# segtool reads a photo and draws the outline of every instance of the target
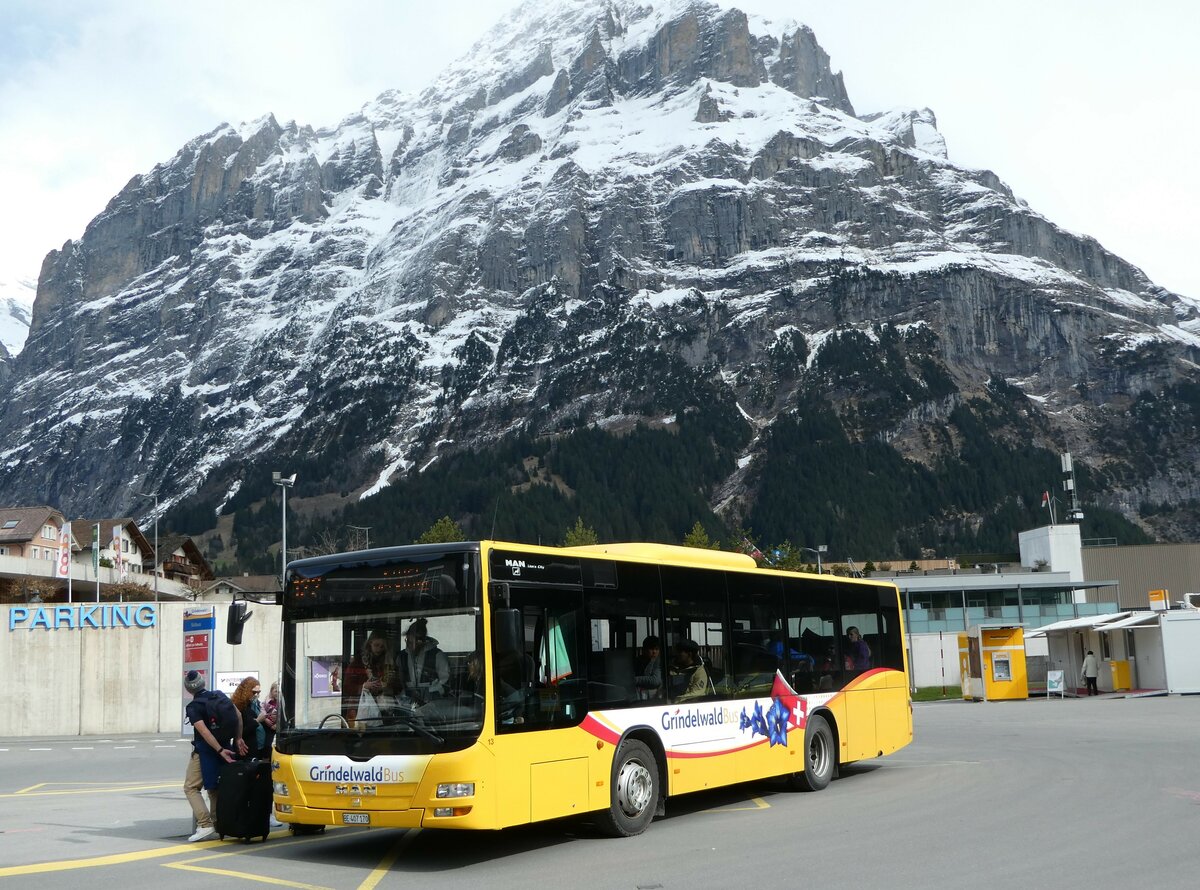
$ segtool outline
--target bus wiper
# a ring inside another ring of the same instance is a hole
[[[394,721],[401,721],[413,730],[424,737],[440,745],[444,743],[444,738],[433,732],[423,725],[425,720],[412,711],[401,711],[387,718]]]
[[[399,724],[411,729],[416,733],[438,744],[444,743],[444,738],[436,734],[417,721],[421,719],[411,712],[400,711],[376,717],[361,718],[357,723],[370,725],[359,731],[370,731],[374,729],[382,729]]]

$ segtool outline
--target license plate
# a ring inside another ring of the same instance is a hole
[[[370,813],[343,813],[342,820],[344,824],[370,824]]]

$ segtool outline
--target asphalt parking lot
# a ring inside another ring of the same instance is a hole
[[[190,813],[180,787],[189,744],[173,736],[0,740],[0,881],[23,887],[72,888],[91,883],[133,887],[209,888],[260,885],[308,888],[467,887],[709,888],[756,885],[870,888],[1053,886],[1059,888],[1138,886],[1194,888],[1200,869],[1200,696],[1150,698],[917,704],[915,744],[890,757],[852,765],[825,792],[798,795],[768,781],[675,799],[644,835],[620,841],[601,837],[580,821],[563,821],[501,832],[471,833],[342,828],[296,839],[280,829],[265,843],[208,841],[189,845]]]

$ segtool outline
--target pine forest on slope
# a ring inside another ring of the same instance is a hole
[[[1026,206],[993,172],[954,167],[928,108],[859,115],[811,30],[689,0],[525,3],[419,95],[384,94],[327,130],[264,119],[213,130],[125,187],[77,240],[46,256],[26,347],[5,366],[0,500],[114,515],[140,509],[130,489],[159,491],[172,528],[201,536],[217,564],[266,570],[277,535],[271,470],[295,471],[296,544],[330,538],[347,524],[372,526],[372,543],[405,543],[448,514],[470,535],[556,541],[580,517],[604,539],[680,540],[698,520],[716,538],[816,544],[860,559],[913,558],[919,551],[1014,550],[1016,530],[1041,521],[1040,494],[1058,483],[1058,451],[1073,452],[1086,511],[1083,536],[1175,540],[1199,534],[1200,303],[1162,289],[1092,239],[1065,232]]]

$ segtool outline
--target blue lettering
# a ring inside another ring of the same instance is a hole
[[[31,631],[38,627],[46,630],[121,627],[153,628],[157,626],[158,612],[155,604],[126,605],[118,606],[93,604],[30,607],[14,606],[9,609],[9,627],[10,633],[20,626],[24,626]]]

